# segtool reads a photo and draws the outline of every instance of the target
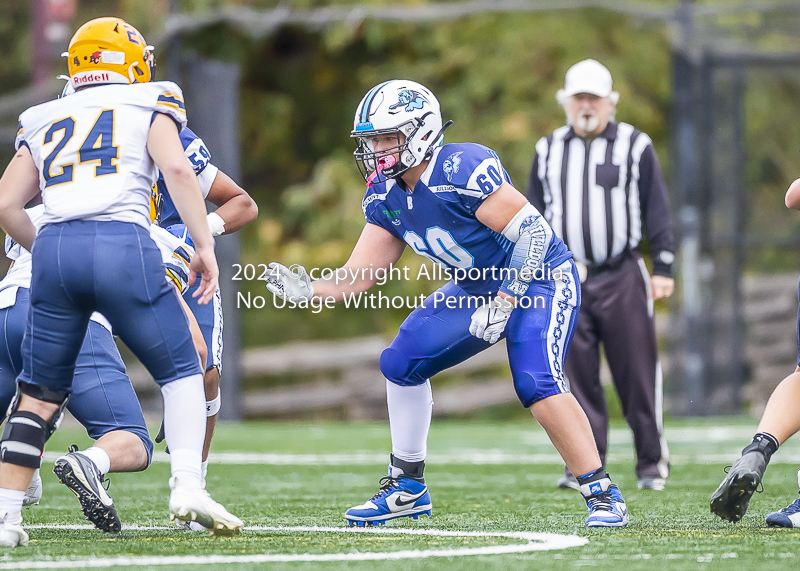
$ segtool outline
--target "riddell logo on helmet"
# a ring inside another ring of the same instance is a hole
[[[77,75],[73,77],[73,82],[76,87],[80,85],[85,84],[103,82],[109,82],[110,78],[108,73],[103,72],[101,73],[88,73]]]

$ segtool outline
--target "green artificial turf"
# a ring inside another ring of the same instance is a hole
[[[558,490],[553,486],[560,472],[555,452],[541,429],[531,421],[506,424],[435,422],[431,430],[426,477],[433,501],[433,517],[390,522],[385,528],[487,532],[545,532],[586,537],[588,545],[558,550],[496,555],[477,555],[395,560],[241,563],[224,560],[196,559],[208,569],[331,569],[544,570],[586,567],[597,569],[796,569],[800,564],[800,531],[766,528],[763,516],[797,497],[796,464],[800,464],[800,446],[792,440],[777,453],[764,481],[764,493],[755,496],[745,520],[734,526],[710,515],[707,501],[723,476],[723,465],[731,463],[748,440],[755,422],[745,419],[673,422],[666,427],[674,462],[666,491],[637,491],[630,438],[623,425],[613,426],[608,469],[627,499],[632,521],[627,529],[588,530],[582,526],[587,511],[578,492]],[[246,453],[237,460],[268,463],[210,464],[207,490],[249,526],[290,527],[297,526],[346,527],[342,514],[349,506],[362,503],[377,491],[378,481],[385,471],[389,448],[388,427],[382,424],[262,424],[220,425],[213,452]],[[451,550],[526,543],[518,539],[485,536],[451,537],[279,530],[246,530],[242,535],[224,540],[176,529],[128,530],[113,537],[91,529],[29,528],[30,546],[0,553],[0,569],[28,561],[81,560],[73,565],[87,566],[86,558],[127,557],[126,563],[141,563],[144,556],[192,556],[202,558],[216,555],[388,553],[411,550]],[[168,471],[161,444],[157,461],[145,473],[112,475],[111,492],[124,525],[167,527]],[[76,498],[50,474],[52,462],[43,465],[44,495],[41,504],[23,512],[27,526],[85,523]],[[85,447],[89,441],[78,428],[62,428],[48,444],[48,459],[74,441]],[[142,566],[136,568],[173,569],[193,568],[173,563],[163,566]]]

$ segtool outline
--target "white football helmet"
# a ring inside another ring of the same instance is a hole
[[[369,182],[381,182],[389,178],[395,178],[427,159],[442,142],[444,130],[451,122],[443,126],[439,102],[430,90],[418,83],[406,80],[390,80],[373,87],[364,97],[357,108],[351,137],[357,139],[357,148],[354,155],[361,174]],[[372,146],[372,136],[392,134],[398,134],[398,145],[375,154]],[[387,159],[399,153],[399,160]],[[400,142],[400,132],[406,137],[404,142]]]

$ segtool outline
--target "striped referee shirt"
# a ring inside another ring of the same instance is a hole
[[[653,257],[653,273],[671,277],[674,243],[665,181],[650,138],[629,124],[609,122],[603,132],[593,139],[583,140],[568,126],[560,127],[551,135],[538,141],[531,171],[527,192],[528,199],[544,216],[557,235],[567,244],[577,261],[593,265],[598,265],[638,248],[645,230]]]

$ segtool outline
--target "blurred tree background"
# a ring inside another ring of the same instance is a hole
[[[239,62],[243,71],[240,122],[242,177],[240,183],[259,203],[260,217],[242,232],[242,263],[260,264],[276,260],[313,267],[335,267],[345,261],[364,224],[360,204],[365,186],[353,164],[350,134],[354,110],[366,90],[385,79],[408,78],[427,85],[439,97],[445,118],[454,120],[445,141],[476,141],[496,149],[518,189],[524,190],[536,141],[564,123],[564,115],[554,98],[569,65],[591,56],[609,67],[621,96],[616,119],[631,123],[652,137],[664,171],[669,173],[668,136],[670,121],[671,56],[668,28],[659,20],[646,20],[603,8],[538,12],[486,13],[433,23],[399,23],[363,19],[315,27],[285,26],[258,39],[228,25],[213,25],[182,37],[182,58],[201,57]],[[796,72],[749,76],[747,94],[748,232],[785,238],[798,234],[800,219],[784,209],[781,196],[791,180],[798,176],[797,155],[800,144],[800,124],[796,119],[796,102],[800,93]],[[298,339],[335,338],[379,332],[391,335],[408,311],[371,312],[339,309],[314,312],[271,308],[271,297],[266,309],[242,310],[245,345],[256,346]],[[6,5],[0,31],[6,55],[0,62],[0,97],[30,81],[30,9],[14,2]],[[119,15],[134,24],[156,47],[157,60],[163,65],[169,55],[157,43],[170,7],[167,0],[80,0],[75,24],[103,15]],[[200,16],[226,6],[304,8],[364,4],[395,5],[387,0],[334,1],[294,0],[288,2],[184,0],[176,3],[181,12]],[[771,250],[748,261],[752,271],[797,268],[797,254]],[[387,295],[417,295],[430,292],[437,284],[424,281],[391,282],[382,288]],[[242,290],[266,296],[262,282],[242,282]],[[423,261],[407,253],[400,263],[410,265],[414,276]],[[642,4],[674,8],[679,2],[662,0]],[[191,126],[192,104],[190,96],[186,105]],[[3,160],[12,150],[3,148]]]

